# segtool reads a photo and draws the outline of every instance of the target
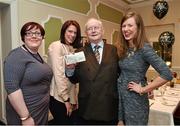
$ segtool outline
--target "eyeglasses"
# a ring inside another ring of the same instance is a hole
[[[100,29],[100,27],[98,26],[93,26],[95,27],[91,27],[87,28],[87,31],[93,31],[94,30],[95,31]]]
[[[26,31],[26,36],[29,37],[33,37],[34,34],[35,36],[36,37],[42,37],[41,32],[32,32],[28,31],[27,33]]]

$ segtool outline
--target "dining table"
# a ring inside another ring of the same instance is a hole
[[[149,104],[150,108],[149,117],[148,125],[168,125],[172,126],[175,125],[174,122],[174,116],[173,118],[174,113],[178,107],[180,103],[180,84],[174,84],[174,87],[172,87],[165,85],[156,90],[153,91],[154,95],[154,97],[153,99],[149,99]]]

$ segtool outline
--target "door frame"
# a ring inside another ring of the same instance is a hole
[[[6,92],[4,88],[3,71],[3,62],[5,58],[8,54],[10,50],[11,50],[19,45],[18,38],[18,12],[17,14],[18,8],[18,0],[0,0],[0,120],[4,122],[6,125],[6,115],[5,106]]]

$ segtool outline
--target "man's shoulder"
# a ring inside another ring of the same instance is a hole
[[[103,45],[109,48],[116,49],[116,46],[108,43],[106,43]]]

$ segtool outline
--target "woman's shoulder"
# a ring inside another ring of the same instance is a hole
[[[5,59],[6,60],[19,61],[17,60],[24,59],[23,57],[25,57],[25,51],[22,51],[24,50],[20,47],[18,47],[10,51],[8,55]]]
[[[141,51],[141,55],[142,53],[143,57],[148,58],[148,57],[157,56],[157,55],[154,49],[150,43],[144,43],[144,45]]]
[[[146,57],[146,56],[150,56],[156,52],[154,50],[150,43],[146,42],[145,42],[142,48],[139,50],[140,54]]]
[[[56,52],[58,51],[58,52],[63,50],[64,46],[64,44],[59,41],[55,41],[51,43],[48,48],[48,52],[53,52],[51,51]]]
[[[153,49],[152,45],[150,43],[146,42],[145,42],[142,48],[142,51],[146,51],[149,50],[149,51]]]
[[[21,52],[22,54],[22,48],[20,47],[16,47],[18,48],[13,49],[9,52],[8,56],[16,56],[17,55],[18,56]]]
[[[50,44],[49,47],[54,47],[62,45],[62,43],[58,40],[59,41],[55,41]]]

